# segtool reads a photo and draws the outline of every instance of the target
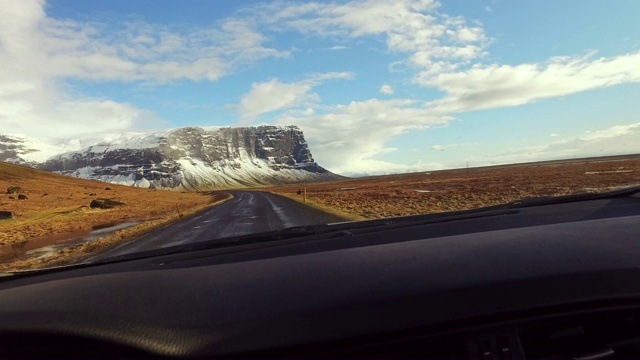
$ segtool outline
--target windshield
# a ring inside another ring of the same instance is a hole
[[[629,0],[605,5],[596,0],[548,1],[343,0],[339,1],[158,1],[0,0],[0,271],[12,271],[105,261],[115,256],[303,226],[473,209],[511,202],[525,198],[607,191],[640,184],[640,124],[637,101],[640,97],[640,2]]]

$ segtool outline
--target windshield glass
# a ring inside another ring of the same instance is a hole
[[[612,190],[640,184],[640,121],[637,114],[640,95],[640,2],[631,0],[606,4],[596,0],[544,1],[347,0],[335,1],[158,1],[0,0],[0,271],[11,271],[104,261],[115,256],[301,226],[481,208],[526,198]]]

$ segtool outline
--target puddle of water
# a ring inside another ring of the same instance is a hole
[[[82,242],[92,242],[100,238],[120,230],[139,224],[141,222],[135,221],[131,222],[126,222],[117,224],[107,227],[94,230],[90,232],[87,236],[83,237]]]
[[[18,243],[4,246],[0,246],[0,261],[3,262],[14,260],[23,255],[36,253],[38,249],[46,248],[50,248],[51,250],[73,245],[89,233],[84,231],[76,231],[67,233],[53,235],[34,238]]]
[[[79,245],[86,242],[92,242],[113,232],[133,226],[141,222],[127,222],[112,225],[110,224],[105,227],[98,226],[97,229],[90,231],[78,231],[33,238],[13,245],[0,246],[0,262],[7,262],[19,259],[26,259],[44,256],[48,256],[62,249]]]

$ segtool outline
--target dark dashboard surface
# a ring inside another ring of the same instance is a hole
[[[249,354],[306,355],[351,347],[355,343],[366,345],[438,330],[473,326],[523,317],[640,306],[640,196],[628,196],[525,208],[425,224],[356,232],[341,236],[312,235],[300,238],[166,255],[24,276],[4,277],[0,283],[0,354],[18,357],[28,344],[54,355],[53,344],[74,344],[85,351],[92,348],[107,357],[175,357],[198,358]]]

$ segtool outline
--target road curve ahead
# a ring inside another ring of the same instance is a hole
[[[184,244],[281,229],[293,226],[299,226],[340,222],[344,219],[309,207],[303,204],[279,195],[262,192],[238,191],[228,191],[234,198],[197,214],[180,220],[166,227],[155,230],[132,241],[119,245],[92,258],[93,260]]]

